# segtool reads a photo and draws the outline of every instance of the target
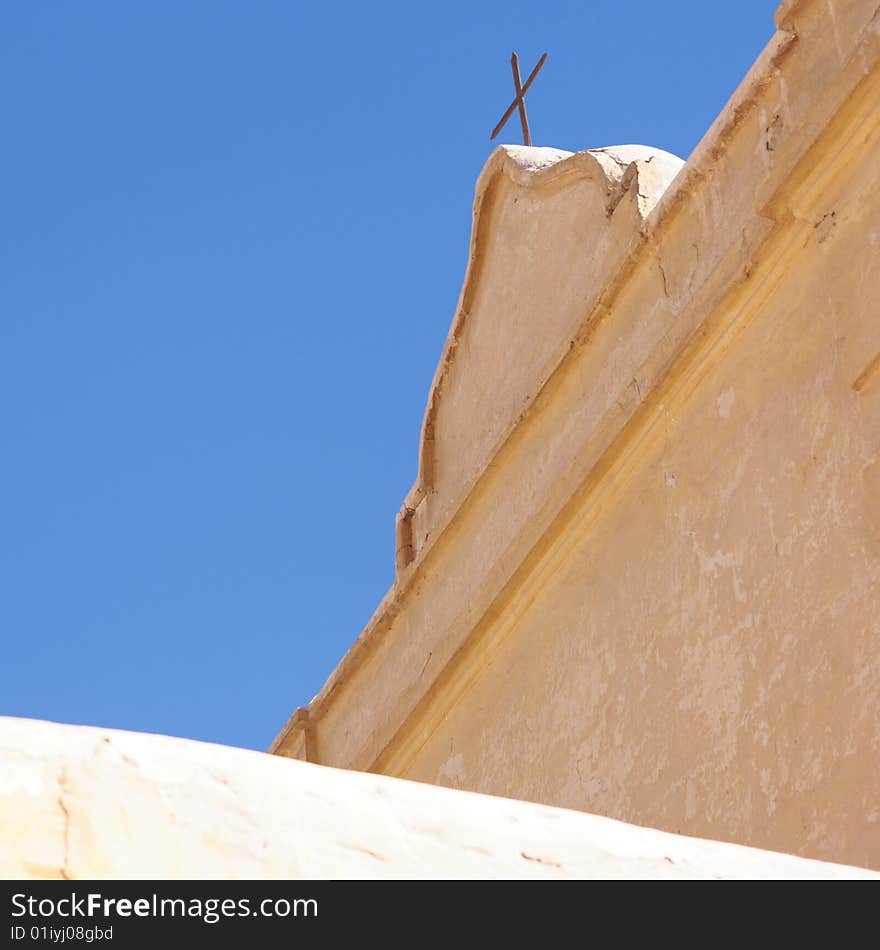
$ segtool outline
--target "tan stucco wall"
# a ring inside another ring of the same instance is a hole
[[[493,155],[478,184],[470,265],[450,336],[432,390],[421,441],[419,479],[399,515],[398,581],[323,691],[279,737],[273,750],[285,755],[591,811],[660,828],[880,868],[880,242],[880,16],[873,0],[783,3],[767,49],[674,181],[675,159],[649,150],[577,154],[509,148]]]
[[[0,718],[0,878],[129,879],[206,878],[527,878],[531,879],[608,878],[692,879],[697,878],[880,878],[872,872],[713,842],[688,839],[588,815],[286,760],[260,753],[159,736]]]

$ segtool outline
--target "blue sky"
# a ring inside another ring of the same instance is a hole
[[[466,260],[474,182],[492,147],[487,135],[512,97],[509,52],[518,50],[524,75],[545,49],[550,58],[527,99],[534,144],[571,149],[643,142],[687,157],[772,34],[772,2],[549,2],[337,3],[48,1],[5,5],[0,33],[0,92],[4,130],[0,303],[0,533],[0,618],[4,640],[0,713],[171,734],[264,749],[295,707],[308,701],[362,628],[393,579],[394,516],[415,475],[419,429],[428,388],[455,307]],[[498,141],[520,140],[515,116]]]

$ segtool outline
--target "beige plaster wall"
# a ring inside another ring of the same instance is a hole
[[[283,755],[592,811],[670,830],[880,868],[880,312],[880,14],[875,0],[791,0],[777,10],[777,33],[696,150],[675,178],[671,157],[658,176],[651,151],[567,153],[519,149],[495,153],[478,183],[470,266],[433,388],[422,433],[419,479],[400,513],[397,582],[320,694],[284,728],[272,750]]]
[[[572,519],[572,546],[468,689],[405,770],[407,777],[578,808],[689,834],[708,835],[861,864],[880,862],[880,377],[859,392],[853,385],[880,347],[880,162],[853,171],[734,346],[689,395],[669,402],[615,501],[585,531]]]

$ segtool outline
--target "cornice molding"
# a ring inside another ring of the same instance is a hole
[[[391,702],[387,711],[369,710],[377,725],[357,753],[331,764],[400,774],[438,719],[472,679],[534,589],[587,527],[601,493],[613,494],[665,405],[685,395],[723,354],[779,281],[786,265],[813,230],[812,213],[852,161],[863,160],[864,149],[875,142],[880,111],[880,36],[870,17],[830,52],[816,40],[824,26],[820,19],[806,24],[814,41],[806,44],[789,30],[778,32],[672,184],[642,219],[639,238],[586,315],[575,340],[498,445],[490,469],[525,431],[605,320],[612,316],[616,300],[637,274],[662,264],[671,249],[692,238],[688,224],[703,214],[714,193],[724,188],[731,154],[752,154],[764,144],[764,162],[749,179],[748,228],[705,271],[682,304],[681,321],[691,327],[684,342],[674,350],[657,349],[645,362],[643,391],[629,396],[608,424],[612,432],[604,449],[557,490],[570,492],[567,501],[542,529],[523,531],[523,546],[507,559],[513,568],[480,608],[480,620],[455,633],[456,645],[448,662],[433,664],[419,686],[419,697],[405,709]],[[321,718],[388,633],[425,577],[437,547],[449,543],[442,534],[403,569],[368,625],[309,708],[311,728],[320,730]],[[597,175],[595,152],[561,157],[529,172],[506,153],[494,154],[483,175],[541,175],[554,182],[571,158],[570,173]],[[269,751],[301,758],[300,725],[285,727]],[[798,76],[824,77],[824,94],[805,105],[794,94]],[[456,519],[466,516],[475,485],[458,505]],[[673,264],[663,284],[682,281]],[[770,124],[787,107],[783,123],[775,124],[771,149]],[[576,537],[569,530],[574,517],[584,519]],[[614,190],[602,165],[609,196]]]

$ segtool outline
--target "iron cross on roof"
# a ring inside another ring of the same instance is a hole
[[[511,63],[514,81],[516,96],[491,134],[490,140],[494,139],[501,130],[514,111],[518,106],[522,130],[524,145],[531,146],[531,139],[526,112],[524,97],[526,93],[531,86],[545,62],[548,54],[545,52],[531,72],[524,85],[521,85],[517,53],[513,52],[511,56]]]

